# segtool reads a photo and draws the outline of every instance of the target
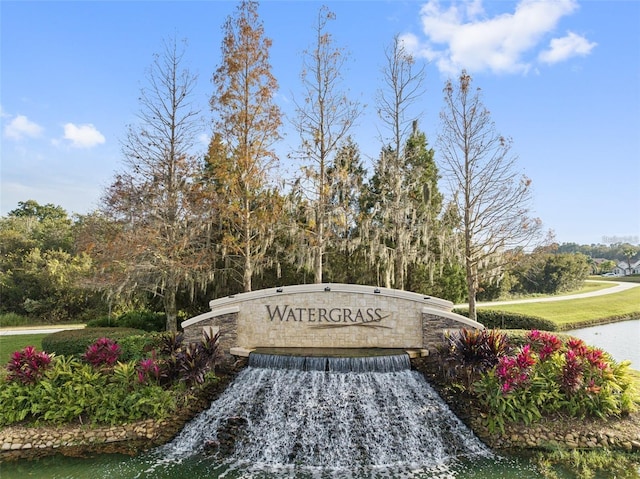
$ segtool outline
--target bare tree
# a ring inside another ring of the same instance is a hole
[[[327,226],[330,207],[330,184],[327,173],[331,158],[337,151],[342,140],[346,139],[361,111],[359,103],[349,100],[346,92],[341,89],[342,72],[348,57],[342,49],[335,47],[331,34],[327,32],[327,24],[336,16],[324,6],[319,10],[317,23],[314,30],[316,38],[313,49],[304,51],[303,70],[301,76],[305,91],[304,102],[296,103],[297,117],[295,124],[301,138],[300,154],[306,164],[303,169],[304,177],[298,183],[309,201],[305,203],[308,208],[304,242],[310,254],[309,259],[312,264],[315,283],[321,283],[323,276],[323,262],[329,230]]]
[[[449,184],[455,208],[460,219],[459,230],[463,239],[470,319],[476,319],[476,296],[480,279],[488,279],[497,274],[502,266],[502,253],[510,249],[526,247],[539,236],[541,228],[540,220],[530,218],[531,180],[518,171],[515,156],[511,154],[512,141],[497,133],[489,112],[481,102],[479,89],[472,91],[472,78],[463,70],[457,86],[450,80],[444,85],[445,105],[441,113],[442,130],[438,138],[438,146],[442,161],[442,170]]]
[[[203,286],[211,279],[212,271],[206,239],[213,209],[201,191],[201,183],[197,181],[200,167],[192,154],[196,139],[202,128],[202,119],[191,99],[197,78],[181,66],[184,59],[185,47],[180,48],[174,39],[164,42],[164,51],[156,56],[147,76],[148,85],[141,90],[138,123],[130,126],[122,147],[125,171],[118,174],[104,195],[100,209],[111,228],[110,234],[102,236],[109,241],[94,249],[94,255],[114,290],[119,292],[130,293],[143,291],[162,296],[167,319],[167,330],[176,330],[177,307],[176,298],[178,292],[188,290],[193,294],[196,286]]]
[[[251,291],[253,274],[265,264],[267,251],[274,238],[275,225],[279,218],[280,201],[274,189],[269,187],[269,174],[277,159],[272,146],[280,137],[281,111],[272,101],[279,85],[271,72],[269,60],[270,39],[264,37],[264,29],[257,12],[257,2],[243,0],[238,7],[236,16],[228,18],[224,26],[225,34],[222,45],[222,62],[212,78],[217,91],[211,98],[211,107],[217,117],[214,128],[219,135],[218,146],[223,146],[225,153],[209,154],[209,169],[217,187],[225,193],[220,196],[221,220],[225,230],[223,245],[226,255],[242,258],[243,284],[244,291]]]

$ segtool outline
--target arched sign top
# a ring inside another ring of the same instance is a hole
[[[333,348],[426,348],[433,331],[451,328],[482,328],[481,324],[451,312],[453,305],[450,301],[410,292],[379,287],[336,283],[285,286],[244,293],[217,299],[210,301],[211,311],[182,322],[185,333],[194,334],[206,327],[219,327],[227,347],[251,349],[260,347]]]

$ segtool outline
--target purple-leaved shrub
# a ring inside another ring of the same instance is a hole
[[[44,371],[49,365],[51,361],[51,356],[45,352],[39,351],[33,346],[27,346],[23,349],[13,353],[7,365],[8,374],[7,379],[11,381],[18,381],[24,384],[33,384],[41,377]]]
[[[117,362],[121,352],[120,346],[114,341],[108,338],[104,337],[94,342],[93,344],[89,345],[83,357],[83,359],[95,367],[106,366],[112,366]]]

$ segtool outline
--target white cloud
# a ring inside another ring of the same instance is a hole
[[[544,63],[552,64],[564,61],[575,56],[587,56],[597,44],[589,41],[585,38],[570,31],[566,37],[552,39],[548,50],[541,52],[539,56],[539,60]]]
[[[64,139],[70,141],[72,147],[81,148],[90,148],[99,144],[105,143],[105,138],[92,124],[78,125],[71,123],[64,124]]]
[[[451,3],[447,8],[442,7],[439,0],[429,0],[420,10],[424,40],[410,34],[402,37],[413,53],[435,63],[441,72],[448,74],[457,74],[462,68],[471,72],[488,70],[497,73],[525,73],[531,69],[531,63],[541,42],[554,30],[562,17],[572,14],[578,7],[576,0],[521,0],[512,13],[504,13],[488,17],[485,12],[481,0],[466,0]],[[570,55],[563,57],[555,52],[570,48],[563,44],[552,43],[548,56],[541,58],[567,59]],[[586,45],[573,45],[574,53],[580,48],[586,55],[593,46],[583,39]]]
[[[5,127],[4,132],[4,137],[15,140],[20,140],[26,137],[34,138],[40,136],[43,130],[41,126],[36,123],[31,121],[25,115],[18,115],[10,121]]]

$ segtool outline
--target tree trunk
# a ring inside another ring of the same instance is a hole
[[[248,200],[245,200],[244,237],[245,235],[244,254],[243,286],[244,292],[248,292],[252,291],[252,285],[253,267],[254,267],[252,255],[251,232],[251,217],[250,204]]]
[[[470,265],[467,263],[467,278],[468,300],[468,306],[469,318],[475,321],[477,320],[476,305],[476,291],[474,274]]]
[[[170,332],[177,332],[177,316],[176,293],[176,289],[172,283],[165,289],[164,294],[163,301],[166,317],[166,330]]]

